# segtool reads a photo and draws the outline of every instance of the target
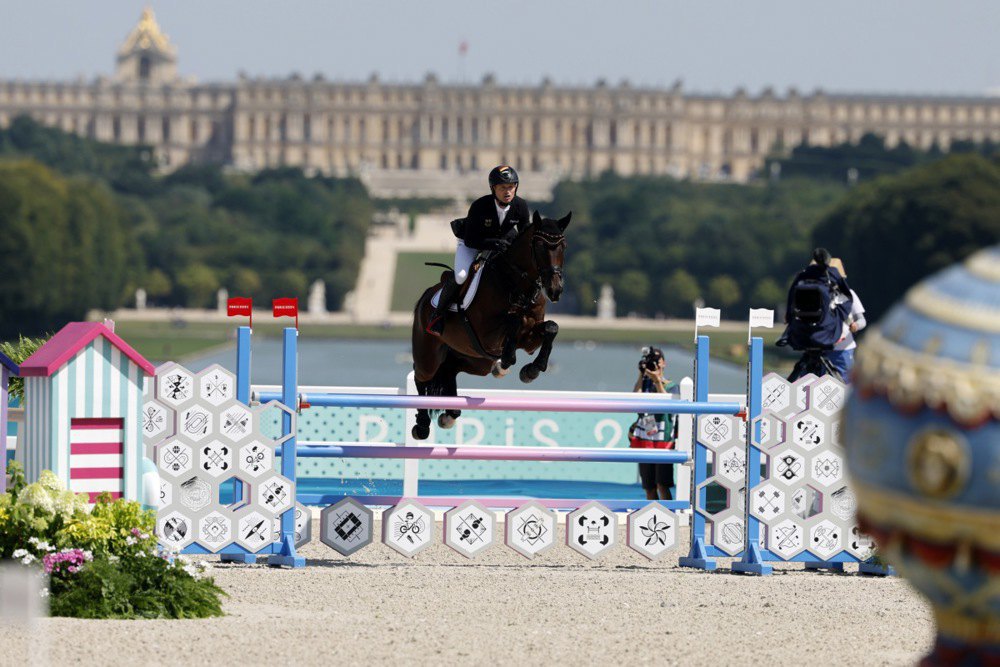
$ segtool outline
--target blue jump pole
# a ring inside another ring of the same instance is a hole
[[[679,558],[679,566],[711,571],[716,569],[717,565],[716,561],[709,557],[704,540],[706,519],[699,511],[699,507],[704,507],[704,499],[700,497],[699,487],[707,479],[705,467],[707,456],[707,448],[699,442],[697,420],[695,420],[693,432],[691,490],[690,494],[692,513],[690,550],[688,556]],[[694,370],[694,402],[708,402],[708,379],[710,342],[708,336],[698,336],[696,340]]]
[[[250,399],[251,371],[251,339],[252,333],[249,326],[239,326],[237,331],[236,390],[237,399],[243,403],[249,405]],[[257,555],[252,553],[220,553],[220,562],[234,562],[246,564],[256,563]],[[234,490],[234,503],[242,499],[242,487],[237,485]]]
[[[283,367],[281,400],[289,409],[297,410],[297,343],[298,329],[289,327],[283,330]],[[305,566],[305,558],[296,554],[294,523],[295,510],[294,506],[281,515],[280,538],[278,552],[268,556],[268,565],[273,567],[282,566],[297,568]],[[281,474],[294,483],[296,479],[297,437],[292,422],[292,415],[282,412],[282,436],[292,435],[281,445]]]
[[[752,446],[751,441],[760,442],[762,406],[763,338],[755,337],[751,339],[749,350],[747,394],[748,423],[746,447],[745,492],[745,526],[743,559],[732,564],[732,571],[750,574],[767,575],[772,573],[773,568],[764,562],[765,555],[760,548],[760,521],[749,513],[751,489],[760,484],[760,473],[761,451],[756,447]]]

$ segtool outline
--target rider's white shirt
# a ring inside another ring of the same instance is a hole
[[[498,216],[499,225],[502,226],[506,216],[510,209],[510,205],[504,206],[506,207],[501,207],[497,200],[494,197],[494,204],[496,208]]]

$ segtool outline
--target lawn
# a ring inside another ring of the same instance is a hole
[[[450,253],[398,253],[390,309],[394,312],[407,312],[412,310],[416,301],[424,290],[439,279],[442,268],[425,266],[424,262],[438,262],[452,266],[454,259],[454,255]]]

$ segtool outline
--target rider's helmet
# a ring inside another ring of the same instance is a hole
[[[512,184],[517,185],[519,182],[518,174],[513,167],[506,165],[501,165],[491,169],[488,179],[491,192],[495,186],[502,184]]]

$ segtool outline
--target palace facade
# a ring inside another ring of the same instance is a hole
[[[535,87],[505,86],[488,76],[477,85],[444,84],[431,74],[418,84],[384,83],[375,76],[364,82],[333,82],[315,78],[258,79],[241,76],[234,82],[201,84],[177,75],[177,52],[147,9],[118,52],[115,76],[87,81],[0,81],[0,127],[22,113],[66,131],[107,142],[151,145],[166,172],[187,163],[210,162],[248,171],[277,166],[300,166],[310,171],[338,175],[356,174],[385,184],[399,195],[415,184],[462,182],[463,176],[481,192],[484,171],[497,163],[512,163],[527,179],[550,183],[560,178],[580,178],[611,170],[620,174],[666,174],[681,178],[748,181],[760,170],[768,153],[803,143],[826,145],[857,140],[867,132],[883,136],[890,147],[904,141],[917,148],[948,147],[956,140],[1000,141],[1000,98],[808,93],[764,91],[756,96],[740,90],[729,96],[686,93],[679,84],[663,90],[600,82],[588,88],[562,87],[546,79]]]

